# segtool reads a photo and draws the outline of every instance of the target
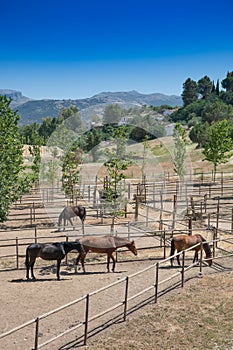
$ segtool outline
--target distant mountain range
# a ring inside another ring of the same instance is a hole
[[[93,97],[82,99],[66,99],[60,100],[48,99],[34,100],[24,96],[20,91],[5,89],[0,89],[0,95],[5,95],[12,98],[11,106],[13,110],[17,110],[20,116],[21,114],[20,125],[26,125],[34,122],[41,123],[43,118],[48,116],[57,117],[63,108],[68,108],[72,105],[77,106],[83,119],[87,122],[94,114],[102,115],[106,105],[118,103],[122,108],[139,107],[146,104],[155,106],[166,105],[173,106],[173,107],[182,105],[182,99],[180,96],[172,95],[167,95],[159,93],[146,94],[142,94],[136,91],[122,92],[103,92],[93,96]]]

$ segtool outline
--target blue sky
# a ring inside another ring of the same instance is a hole
[[[185,80],[189,77],[197,81],[205,75],[216,81],[224,79],[228,71],[233,71],[233,24],[232,20],[233,6],[232,0],[197,0],[193,1],[173,0],[146,0],[142,1],[132,0],[105,1],[97,0],[12,0],[1,4],[0,19],[1,40],[0,45],[0,88],[20,90],[26,96],[37,99],[46,98],[60,99],[89,97],[103,91],[123,91],[136,90],[142,93],[151,93],[156,92],[180,95]]]

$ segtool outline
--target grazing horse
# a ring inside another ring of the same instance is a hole
[[[181,235],[174,236],[171,241],[171,247],[170,256],[173,256],[175,252],[176,249],[178,254],[181,251],[189,248],[199,243],[203,242],[203,248],[206,254],[206,259],[208,259],[208,263],[210,267],[212,264],[212,255],[211,250],[209,245],[204,238],[199,234],[189,235],[185,234],[181,234]],[[201,244],[200,244],[192,249],[192,250],[196,250],[195,251],[193,262],[198,261],[198,253],[201,249]],[[177,260],[179,266],[180,264],[179,255],[177,255]],[[174,258],[171,258],[171,266],[173,266],[173,262]]]
[[[66,206],[62,211],[59,216],[58,221],[58,227],[60,232],[60,227],[63,219],[63,227],[65,228],[66,223],[67,219],[70,223],[72,227],[73,226],[73,222],[72,222],[71,218],[74,217],[78,216],[81,220],[82,224],[83,227],[86,216],[86,208],[82,206],[78,205],[79,206]]]
[[[47,243],[41,244],[43,243],[37,243],[29,245],[26,250],[26,258],[25,263],[27,272],[26,274],[26,278],[29,279],[29,269],[31,269],[31,275],[32,279],[36,279],[35,278],[33,271],[34,264],[37,257],[39,257],[45,260],[57,260],[57,279],[60,280],[59,272],[60,268],[61,260],[71,251],[75,249],[81,254],[85,254],[82,244],[77,240],[74,242],[65,242]]]
[[[109,235],[99,237],[93,236],[88,236],[80,238],[79,240],[82,244],[85,251],[84,255],[79,254],[76,261],[77,266],[81,257],[81,262],[84,273],[85,271],[84,263],[86,255],[87,254],[89,250],[96,253],[106,253],[107,255],[107,269],[109,273],[109,269],[110,259],[112,259],[113,263],[112,270],[114,273],[116,261],[113,255],[113,252],[115,252],[117,248],[123,247],[127,247],[134,255],[137,255],[137,250],[134,241],[130,241],[124,238],[122,238],[115,236]]]

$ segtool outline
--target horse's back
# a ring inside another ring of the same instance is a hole
[[[181,234],[180,235],[174,236],[173,237],[174,242],[176,247],[179,247],[179,249],[186,249],[191,247],[199,243],[203,240],[203,237],[201,235],[197,234],[193,235]]]
[[[45,260],[52,260],[61,259],[65,256],[65,252],[63,246],[59,243],[53,243],[51,244],[45,244],[43,248],[40,252],[40,257],[44,259]]]
[[[102,252],[101,251],[105,252],[106,249],[115,249],[116,247],[114,240],[112,236],[102,236],[98,237],[94,236],[87,236],[79,239],[79,240],[83,245],[84,246],[94,249],[98,250],[98,252]]]

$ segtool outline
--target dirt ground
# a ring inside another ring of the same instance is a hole
[[[233,306],[232,271],[220,272],[216,269],[205,267],[203,278],[198,278],[198,272],[197,268],[192,276],[183,289],[179,288],[159,298],[156,305],[152,302],[142,308],[137,309],[129,315],[125,323],[118,322],[95,336],[92,334],[88,341],[87,349],[140,349],[144,348],[149,349],[231,349],[222,345],[232,344],[233,336]],[[112,283],[119,281],[132,274],[154,264],[159,258],[155,259],[153,251],[142,252],[136,257],[126,250],[119,255],[115,273],[106,273],[106,256],[92,254],[87,261],[85,275],[80,271],[75,275],[72,263],[73,255],[68,265],[61,265],[61,281],[56,281],[56,269],[54,264],[38,259],[35,267],[36,281],[27,281],[25,277],[25,270],[22,266],[19,270],[0,271],[1,281],[1,311],[0,334],[72,301]],[[84,320],[85,300],[78,304],[43,320],[39,328],[39,344],[49,339],[75,324]],[[6,338],[0,339],[0,350],[23,350],[32,349],[34,341],[34,324]],[[113,305],[112,300],[116,303],[123,299],[124,291],[120,284],[102,293],[94,294],[91,299],[90,317]],[[78,341],[79,333],[75,332],[56,341],[43,348],[51,350],[76,349],[83,346],[83,341]],[[130,283],[129,296],[133,295],[151,283],[154,276],[154,268],[150,273],[146,272]],[[162,274],[164,278],[172,269],[165,268]],[[141,247],[143,238],[138,238],[137,245]],[[228,258],[225,267],[233,264]],[[110,320],[117,315],[113,312],[109,316]],[[188,335],[184,332],[189,328]]]
[[[226,259],[226,262],[217,262],[214,268],[204,267],[204,277],[199,279],[198,268],[195,268],[184,288],[178,288],[160,297],[156,305],[150,300],[152,292],[148,294],[148,304],[141,308],[135,308],[132,300],[128,306],[131,312],[124,323],[119,321],[105,329],[95,320],[91,323],[90,328],[96,330],[91,333],[85,348],[89,350],[114,349],[138,350],[143,348],[147,350],[196,349],[229,350],[233,348],[233,311],[232,265],[233,259]],[[80,302],[41,320],[39,327],[39,344],[44,342],[79,323],[83,323],[86,299],[81,298],[91,293],[91,298],[89,314],[90,318],[108,308],[124,299],[125,290],[124,285],[125,277],[130,276],[150,266],[163,258],[163,249],[154,251],[139,251],[137,258],[127,251],[119,254],[115,273],[106,273],[106,256],[91,255],[92,259],[87,259],[86,274],[79,272],[75,275],[73,265],[74,254],[69,255],[69,264],[61,266],[61,281],[56,281],[56,265],[40,260],[36,261],[35,269],[36,281],[27,281],[25,277],[24,258],[20,258],[19,269],[12,269],[15,265],[11,258],[0,271],[1,282],[0,286],[1,302],[0,334],[8,331],[14,328],[75,300],[80,298]],[[4,338],[0,339],[0,350],[31,350],[34,345],[35,323]],[[52,350],[65,350],[82,348],[84,342],[79,340],[83,335],[84,326],[42,348]],[[153,283],[156,270],[152,269],[130,280],[129,297]],[[137,248],[158,243],[152,238],[146,242],[144,236],[139,234],[135,240]],[[88,222],[85,229],[87,234],[95,232],[106,234],[106,228],[99,226],[98,230],[92,219],[91,226]],[[103,316],[100,323],[109,322],[118,316],[119,310],[111,312],[109,316]],[[52,228],[43,232],[47,241],[59,234]],[[162,272],[163,278],[168,277],[172,270],[167,263]],[[118,281],[119,285],[115,285],[106,291],[94,292],[108,285]],[[33,237],[33,230],[20,233],[24,236]],[[22,257],[25,252],[25,247],[19,247]],[[140,296],[135,302],[141,302]],[[127,225],[124,229],[127,236]]]

